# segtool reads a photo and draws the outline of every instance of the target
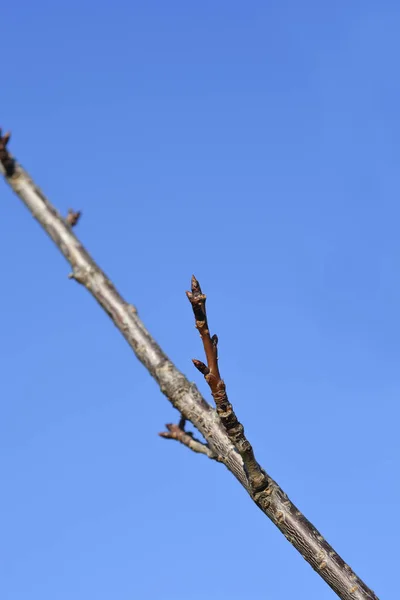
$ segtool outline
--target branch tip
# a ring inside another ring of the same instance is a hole
[[[3,135],[1,128],[0,130],[0,162],[4,170],[7,177],[11,177],[14,173],[15,169],[15,160],[12,158],[7,149],[7,146],[11,136],[11,132],[7,132]]]
[[[2,137],[2,144],[6,147],[11,137],[11,132],[6,132]],[[0,137],[1,135],[1,128],[0,130]]]
[[[194,274],[193,274],[191,278],[191,286],[192,292],[200,291],[201,294],[201,292],[200,285]]]
[[[68,211],[67,217],[65,219],[66,223],[72,228],[72,227],[76,226],[83,212],[79,211],[74,211],[71,207]]]
[[[197,359],[192,359],[192,361],[195,367],[205,376],[206,376],[210,373],[210,369],[201,361]]]

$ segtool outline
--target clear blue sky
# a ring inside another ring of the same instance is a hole
[[[203,356],[185,293],[194,272],[208,295],[211,327],[220,337],[221,368],[231,399],[262,464],[356,571],[382,598],[396,598],[398,570],[399,507],[400,281],[399,199],[400,185],[399,53],[400,5],[393,1],[277,2],[249,1],[50,2],[21,0],[18,6],[5,2],[1,9],[1,126],[13,130],[12,150],[59,209],[78,208],[85,214],[76,232],[174,361],[210,397],[190,358]],[[177,415],[106,316],[84,290],[68,279],[68,265],[15,196],[1,183],[0,265],[2,274],[1,315],[1,492],[0,592],[3,600],[206,600],[280,599],[334,600],[334,595],[255,506],[226,469],[156,435]]]

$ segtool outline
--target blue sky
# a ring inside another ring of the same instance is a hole
[[[399,192],[400,85],[398,76],[400,8],[394,1],[279,2],[45,2],[22,2],[2,6],[2,71],[1,126],[13,130],[12,150],[61,212],[77,207],[85,213],[76,233],[129,301],[136,304],[142,319],[171,358],[209,396],[206,386],[190,362],[203,356],[185,293],[194,272],[208,295],[209,323],[220,339],[220,363],[231,400],[263,465],[357,572],[382,598],[394,597],[397,586],[400,488],[398,435],[400,378]],[[85,291],[68,279],[68,265],[18,200],[3,184],[1,188],[1,401],[0,449],[2,470],[0,590],[3,600],[153,600],[334,599],[334,595],[255,506],[226,469],[156,435],[176,414],[111,323]]]

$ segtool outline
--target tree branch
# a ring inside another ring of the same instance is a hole
[[[191,432],[186,432],[184,427],[185,427],[186,418],[181,418],[179,424],[165,424],[168,431],[159,433],[159,436],[165,439],[172,439],[177,441],[186,446],[194,452],[204,454],[209,458],[215,460],[220,460],[213,452],[208,445],[195,438]]]
[[[217,364],[216,341],[207,337],[204,326],[200,326],[199,330],[203,337],[211,377],[220,414],[210,407],[193,384],[176,368],[148,332],[132,305],[125,301],[105,274],[95,262],[74,234],[72,228],[50,203],[26,172],[6,150],[10,135],[0,136],[0,170],[4,175],[6,181],[57,246],[72,267],[72,277],[86,288],[109,316],[126,340],[137,357],[157,382],[160,388],[176,409],[200,431],[211,450],[235,476],[250,494],[254,501],[342,600],[378,600],[376,595],[354,573],[314,527],[290,501],[279,485],[260,468],[246,447],[243,431],[237,437],[234,431],[228,434],[221,420],[224,416],[221,405],[227,402],[224,395],[218,396],[217,383],[220,379]],[[267,483],[266,488],[251,487],[253,465],[255,469],[255,478],[259,468]],[[196,320],[202,323],[201,304],[199,297],[196,302]],[[245,460],[247,473],[244,468]]]
[[[244,467],[252,494],[265,490],[268,486],[268,478],[257,462],[251,445],[245,436],[243,426],[238,420],[228,399],[225,384],[220,375],[218,364],[218,335],[210,335],[205,305],[207,296],[202,293],[199,282],[192,275],[191,286],[191,292],[186,292],[194,313],[196,325],[202,339],[207,361],[207,366],[197,359],[193,359],[194,365],[204,376],[209,386],[216,405],[217,413],[230,439],[242,458]]]

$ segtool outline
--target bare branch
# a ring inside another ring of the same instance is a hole
[[[253,494],[265,490],[268,486],[268,478],[256,460],[252,447],[245,435],[243,425],[239,422],[227,396],[225,384],[220,375],[218,364],[218,338],[215,334],[211,336],[209,329],[206,310],[206,295],[202,291],[199,283],[193,274],[191,282],[191,292],[186,292],[194,313],[196,325],[202,339],[207,361],[207,366],[199,360],[194,359],[193,362],[196,367],[204,376],[209,386],[216,405],[217,412],[230,439],[242,458],[250,488]]]
[[[354,573],[314,527],[290,501],[287,496],[274,480],[266,474],[268,486],[260,492],[251,488],[248,475],[244,470],[242,456],[230,439],[216,411],[209,406],[197,389],[173,364],[151,336],[131,305],[123,299],[111,282],[82,245],[66,222],[24,170],[6,150],[11,134],[0,135],[0,170],[5,176],[6,181],[57,246],[72,267],[73,278],[86,288],[109,316],[133,350],[137,357],[157,382],[161,390],[177,410],[200,431],[212,451],[238,479],[259,507],[273,522],[285,536],[342,600],[378,600],[376,595]],[[208,369],[213,376],[219,378],[215,338],[207,339],[205,346],[208,366],[198,363],[203,373]],[[200,300],[197,306],[196,321],[202,321]]]
[[[208,445],[195,438],[191,432],[185,432],[182,421],[178,424],[165,424],[168,431],[159,433],[159,436],[168,439],[176,440],[186,446],[194,452],[204,454],[209,458],[214,460],[218,460],[218,457],[213,452]]]

